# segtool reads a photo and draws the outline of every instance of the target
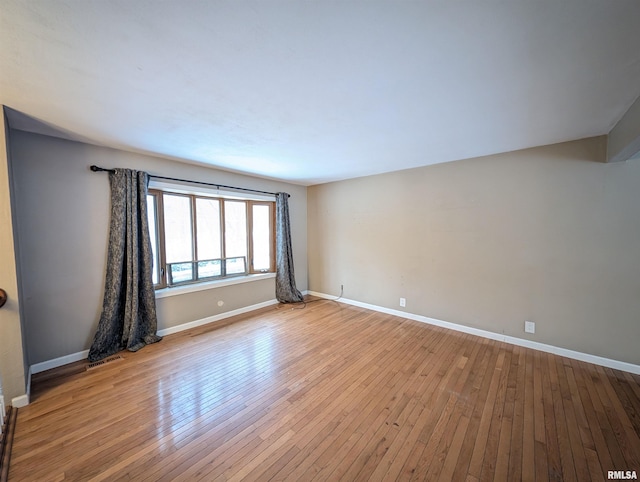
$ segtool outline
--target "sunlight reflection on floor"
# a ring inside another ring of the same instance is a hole
[[[229,384],[236,384],[238,380],[259,375],[259,380],[255,385],[255,390],[267,390],[272,383],[275,375],[274,366],[274,337],[273,328],[268,325],[246,337],[227,343],[222,347],[225,352],[224,363],[213,366],[200,365],[190,368],[188,372],[179,369],[168,379],[159,379],[157,383],[156,398],[150,401],[150,408],[158,411],[156,433],[161,442],[157,448],[162,452],[171,452],[185,443],[187,438],[192,438],[194,431],[206,431],[211,424],[215,424],[215,418],[206,418],[206,413],[220,410],[220,405],[227,404],[234,406],[242,403],[241,397],[237,394],[237,390],[228,391]],[[183,389],[175,391],[175,378],[184,378]],[[168,387],[174,387],[173,392]],[[199,381],[193,384],[194,379]]]

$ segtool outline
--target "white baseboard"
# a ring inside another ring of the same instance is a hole
[[[611,359],[528,340],[453,323],[406,312],[343,298],[340,298],[339,302],[371,310],[438,326],[482,337],[553,354],[631,373],[640,374],[640,366],[626,362]],[[309,290],[307,294],[327,299],[334,299],[335,296]]]
[[[238,315],[276,304],[279,302],[274,299],[268,301],[233,310],[216,315],[208,317],[158,331],[158,335],[164,336],[179,332]],[[67,355],[50,360],[31,365],[29,372],[32,374],[38,373],[74,362],[86,359],[90,350],[83,350],[83,351]],[[29,386],[30,384],[30,375],[29,377]]]
[[[41,372],[71,363],[82,360],[87,358],[89,350],[83,350],[83,351],[67,355],[53,359],[31,365],[30,370],[32,374],[36,374]]]
[[[164,336],[179,332],[211,323],[238,315],[273,305],[279,302],[275,299],[245,307],[215,315],[176,326],[158,331],[158,335]]]
[[[29,403],[29,398],[27,394],[12,398],[12,400],[11,405],[15,408],[21,408],[27,406]]]

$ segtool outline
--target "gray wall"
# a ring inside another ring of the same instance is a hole
[[[632,158],[636,158],[640,151],[640,97],[638,97],[609,134],[608,140],[607,153],[609,162],[614,162],[625,161]]]
[[[636,364],[640,363],[640,162],[605,164],[605,137],[572,142],[310,187],[308,191],[309,289],[335,295],[344,283],[344,297],[399,310],[399,297],[406,297],[408,312]],[[536,321],[537,334],[529,335],[523,332],[524,320]]]
[[[306,187],[250,177],[150,156],[141,155],[19,131],[11,131],[11,146],[13,159],[18,233],[20,248],[24,319],[29,363],[34,364],[89,349],[101,310],[107,247],[109,212],[109,183],[106,173],[92,173],[87,167],[92,164],[107,167],[127,167],[165,176],[205,181],[271,191],[285,191],[291,194],[290,209],[297,284],[300,290],[307,289]],[[158,299],[159,330],[210,316],[274,299],[275,295],[274,280],[269,279]],[[225,302],[223,308],[216,306],[219,299]]]

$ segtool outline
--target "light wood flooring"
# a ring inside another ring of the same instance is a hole
[[[608,470],[636,470],[640,476],[640,376],[485,339],[329,301],[319,301],[299,310],[280,305],[166,337],[163,341],[86,372],[82,361],[33,376],[31,405],[19,409],[9,476],[9,481],[86,480],[284,480],[303,481],[322,480],[563,481],[606,480]]]

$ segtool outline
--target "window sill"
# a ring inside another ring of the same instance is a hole
[[[159,289],[155,291],[155,298],[158,299],[178,295],[194,292],[219,288],[221,287],[251,282],[266,279],[275,278],[275,273],[263,273],[259,274],[253,274],[245,276],[234,277],[200,283],[197,283]]]

